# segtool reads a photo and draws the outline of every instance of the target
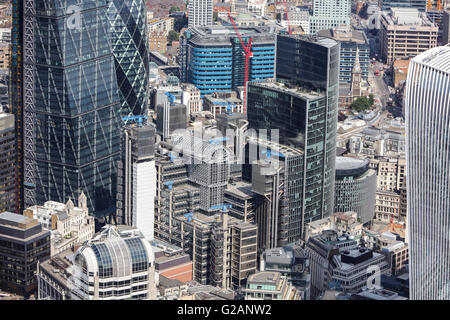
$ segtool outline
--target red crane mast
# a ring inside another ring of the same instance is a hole
[[[233,18],[232,18],[230,13],[228,13],[228,17],[230,20],[232,24],[236,34],[237,34],[244,52],[245,58],[245,68],[244,89],[244,98],[243,109],[243,113],[246,114],[247,106],[247,86],[249,75],[249,69],[250,57],[254,56],[251,50],[253,38],[250,38],[247,45],[245,45],[237,26]]]
[[[288,25],[288,31],[291,36],[292,33],[290,23],[289,17],[288,14],[287,0],[283,0],[285,10],[286,18]]]

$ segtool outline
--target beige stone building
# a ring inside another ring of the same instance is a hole
[[[174,26],[174,18],[170,17],[164,17],[162,18],[155,18],[148,21],[148,27],[149,33],[158,32],[163,33],[167,36],[170,30],[173,30]]]
[[[346,212],[339,212],[335,213],[329,217],[311,222],[306,224],[305,241],[306,241],[312,236],[320,235],[323,231],[331,229],[337,231],[339,235],[343,235],[344,233],[350,236],[357,238],[361,237],[362,234],[363,224],[358,222],[358,214],[355,212],[350,211]]]
[[[375,217],[375,219],[380,222],[386,223],[390,223],[392,216],[394,219],[394,221],[399,221],[400,215],[400,203],[401,197],[398,193],[390,191],[380,191],[380,190],[376,192]]]
[[[24,215],[38,220],[44,228],[51,231],[51,257],[84,242],[91,239],[94,235],[95,231],[95,226],[94,219],[88,212],[86,196],[82,193],[78,200],[78,206],[77,208],[70,199],[66,204],[53,201],[46,201],[43,206],[36,205],[24,210]]]
[[[381,17],[381,58],[387,62],[387,64],[392,64],[397,58],[408,57],[415,57],[420,53],[437,46],[437,41],[439,28],[429,20],[425,12],[420,12],[416,9],[410,8],[393,8],[387,11],[383,11]]]
[[[6,43],[0,43],[0,69],[9,69],[10,55],[10,45]]]
[[[215,117],[217,114],[221,114],[227,112],[227,107],[230,106],[231,108],[230,112],[238,112],[243,113],[243,103],[241,99],[237,95],[236,91],[228,91],[224,92],[216,92],[212,94],[206,95],[204,96],[203,105],[203,111],[210,111]]]
[[[398,191],[402,188],[406,187],[406,160],[402,156],[397,158],[392,158],[372,159],[372,162],[376,168],[377,172],[377,189],[385,191]]]
[[[164,54],[167,50],[167,35],[163,32],[158,31],[154,31],[149,33],[149,48],[151,52],[158,52]]]
[[[391,269],[391,274],[397,275],[403,271],[408,263],[409,255],[408,245],[406,243],[397,240],[395,235],[390,232],[384,232],[377,239],[377,247],[381,253],[385,255]]]
[[[186,84],[181,84],[181,87],[183,91],[182,102],[184,104],[187,106],[189,114],[202,111],[202,100],[200,95],[200,91],[198,88],[191,84],[185,83]]]
[[[301,294],[293,285],[289,283],[286,277],[281,275],[279,272],[267,271],[262,271],[251,275],[248,277],[246,287],[243,291],[245,296],[245,300],[301,300]]]
[[[407,211],[407,203],[406,180],[406,159],[402,156],[397,158],[392,158],[372,159],[371,162],[377,171],[377,190],[382,191],[393,192],[399,195],[400,199],[400,203],[398,221],[406,221]]]

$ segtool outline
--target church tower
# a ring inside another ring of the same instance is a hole
[[[360,65],[359,56],[359,48],[357,47],[355,60],[352,72],[352,78],[351,89],[352,95],[355,99],[355,97],[360,97],[362,93],[361,87],[362,73]]]

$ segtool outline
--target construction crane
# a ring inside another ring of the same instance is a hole
[[[169,92],[165,92],[166,97],[167,96],[171,106],[172,105],[173,105],[176,99],[174,95],[173,95]]]
[[[169,153],[169,158],[172,163],[174,163],[174,161],[176,158],[176,157],[173,153]]]
[[[147,116],[143,115],[138,115],[134,116],[127,116],[122,118],[122,119],[124,122],[133,121],[137,121],[139,127],[141,127],[144,119],[147,120],[148,118]]]
[[[193,213],[191,212],[184,214],[184,217],[188,220],[186,221],[191,222],[193,219]]]
[[[216,210],[220,209],[223,212],[227,212],[228,210],[228,209],[232,208],[232,205],[230,204],[220,204],[218,205],[217,205],[210,207],[210,210]]]
[[[169,191],[170,191],[174,188],[173,187],[174,182],[173,181],[170,181],[166,182],[163,184],[167,186]]]
[[[232,114],[232,110],[237,107],[236,106],[236,105],[229,102],[226,102],[217,101],[213,102],[215,105],[226,106],[226,112],[224,113],[228,114]]]
[[[291,29],[290,22],[288,14],[287,0],[283,0],[285,11],[286,16],[286,20],[288,24],[288,32],[290,36],[292,33]]]
[[[217,138],[209,139],[209,144],[220,144],[218,143],[226,141],[230,140],[226,137],[221,137]]]
[[[264,151],[262,151],[262,155],[263,154],[265,155],[267,159],[269,159],[273,156],[275,156],[281,158],[285,158],[284,154],[273,151],[269,149],[268,149]]]
[[[249,74],[249,69],[250,57],[253,57],[253,53],[251,51],[252,44],[253,40],[254,39],[250,38],[246,46],[237,27],[237,26],[233,18],[232,18],[230,13],[228,13],[228,17],[230,20],[232,24],[236,34],[237,34],[244,52],[245,58],[245,68],[244,89],[244,94],[243,113],[246,114],[247,104],[247,86]]]

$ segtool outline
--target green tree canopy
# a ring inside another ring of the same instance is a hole
[[[180,30],[188,25],[188,20],[186,16],[184,15],[181,17],[175,18],[174,25],[174,29],[176,32],[180,32]]]
[[[168,34],[168,40],[170,43],[174,41],[178,41],[179,39],[179,33],[173,30],[170,30]]]
[[[358,112],[364,111],[372,107],[373,103],[373,101],[372,100],[372,105],[370,102],[370,98],[368,98],[364,96],[356,98],[353,102],[352,101],[351,108],[354,110]],[[372,99],[373,100],[373,96]]]
[[[175,6],[171,6],[171,8],[169,10],[169,14],[171,14],[175,12],[181,11],[179,7]]]

